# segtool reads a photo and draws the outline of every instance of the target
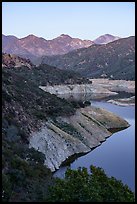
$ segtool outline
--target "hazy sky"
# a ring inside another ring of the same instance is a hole
[[[101,35],[106,34],[110,34],[115,35],[121,37],[126,37],[135,35],[135,2],[2,2],[2,33],[6,35],[14,35],[20,38],[24,37],[30,34],[33,34],[39,37],[42,37],[48,40],[55,38],[62,34],[67,34],[73,37],[77,37],[77,38],[94,40]]]

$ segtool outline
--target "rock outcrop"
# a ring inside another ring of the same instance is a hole
[[[64,117],[60,116],[53,120],[49,120],[44,124],[40,131],[32,133],[30,137],[30,141],[29,146],[34,148],[39,151],[45,154],[45,164],[52,172],[59,168],[62,163],[71,156],[80,153],[86,153],[90,151],[94,148],[101,144],[101,142],[105,141],[107,137],[113,134],[109,131],[112,129],[120,129],[127,128],[129,125],[125,120],[117,116],[112,113],[100,108],[93,107],[89,107],[78,109],[74,115],[68,117]]]
[[[29,59],[22,58],[13,54],[9,54],[3,53],[2,56],[2,67],[6,68],[10,68],[12,67],[17,68],[18,66],[18,68],[22,66],[26,66],[28,69],[32,69],[34,66]]]

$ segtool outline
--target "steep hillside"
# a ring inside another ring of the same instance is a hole
[[[45,64],[44,64],[37,66],[33,65],[30,61],[30,60],[19,57],[15,55],[9,54],[2,54],[2,66],[3,68],[7,68],[12,72],[17,74],[20,76],[24,77],[30,81],[34,83],[38,86],[43,85],[48,85],[67,84],[74,84],[93,83],[87,79],[86,78],[81,76],[80,74],[75,72],[71,70],[61,70],[55,67]]]
[[[93,45],[87,48],[83,48],[75,51],[69,52],[68,54],[48,57],[49,56],[42,57],[41,62],[42,63],[46,63],[50,65],[55,66],[61,69],[70,70],[76,71],[84,76],[91,78],[107,77],[109,78],[116,79],[135,80],[135,38],[136,37],[132,36],[131,37],[120,39],[105,45]]]
[[[54,95],[45,92],[38,88],[36,84],[24,76],[19,75],[11,68],[3,67],[2,70],[2,197],[3,201],[9,202],[20,201],[24,202],[35,201],[40,201],[46,194],[48,185],[52,182],[52,175],[50,170],[45,166],[43,166],[45,158],[43,154],[29,147],[28,143],[31,132],[38,130],[42,125],[49,117],[54,117],[58,115],[69,115],[75,112],[73,105],[62,99],[58,98]]]
[[[38,125],[40,125],[40,120],[37,119],[42,119],[46,120],[46,118],[50,115],[70,114],[74,113],[74,110],[71,104],[67,103],[67,102],[39,89],[37,85],[33,82],[32,82],[23,76],[21,76],[12,70],[4,68],[2,74],[2,91],[3,113],[3,118],[6,118],[9,122],[14,123],[27,133],[37,126]],[[66,108],[65,110],[65,106],[66,104]]]
[[[76,104],[73,104],[41,90],[38,86],[43,83],[45,84],[64,83],[74,83],[75,80],[80,82],[82,78],[78,78],[77,75],[67,71],[62,71],[47,65],[36,67],[30,61],[14,55],[4,54],[2,56],[2,145],[2,196],[3,201],[14,202],[20,201],[25,202],[42,200],[47,192],[48,185],[52,183],[52,176],[51,172],[47,167],[43,165],[46,157],[41,153],[32,148],[29,147],[29,142],[30,134],[39,130],[46,121],[57,116],[66,116],[74,114],[76,110]]]
[[[6,53],[13,54],[15,54],[23,57],[27,57],[30,59],[35,59],[35,57],[46,55],[58,55],[67,53],[70,51],[81,48],[86,47],[87,47],[93,44],[93,42],[89,40],[82,40],[77,38],[73,38],[68,35],[63,34],[56,38],[51,40],[47,40],[41,37],[38,37],[33,35],[29,35],[23,38],[20,38],[20,39],[14,36],[8,36],[2,35],[2,51]]]
[[[48,93],[43,91],[39,87],[39,85],[55,84],[68,83],[72,84],[75,83],[82,83],[89,80],[79,77],[75,73],[56,69],[50,66],[46,65],[42,65],[38,67],[35,66],[25,59],[12,55],[2,54],[2,61],[4,66],[2,68],[2,92],[3,118],[6,123],[14,124],[15,126],[19,128],[22,133],[23,138],[28,138],[27,137],[31,131],[37,129],[41,124],[42,120],[47,120],[47,117],[51,116],[49,117],[60,115],[67,115],[74,114],[75,110],[72,104],[66,101]],[[21,68],[16,65],[21,65]]]

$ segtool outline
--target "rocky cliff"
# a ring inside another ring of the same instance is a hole
[[[85,153],[90,152],[92,148],[96,147],[101,144],[101,142],[105,141],[107,137],[109,137],[112,133],[108,130],[113,129],[121,129],[126,128],[130,125],[126,121],[112,113],[100,108],[92,107],[80,108],[82,109],[77,110],[75,114],[69,117],[58,117],[54,120],[50,120],[46,122],[43,126],[40,131],[34,132],[31,135],[29,144],[30,148],[32,147],[41,152],[45,154],[45,164],[52,172],[59,168],[62,163],[71,156],[81,153]]]

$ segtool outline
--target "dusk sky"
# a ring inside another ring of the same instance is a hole
[[[62,34],[67,34],[75,38],[94,40],[101,35],[106,34],[110,34],[121,37],[135,36],[135,2],[2,2],[2,33],[5,35],[14,35],[19,38],[25,37],[30,34],[33,34],[39,37],[42,37],[48,40],[55,38]]]

